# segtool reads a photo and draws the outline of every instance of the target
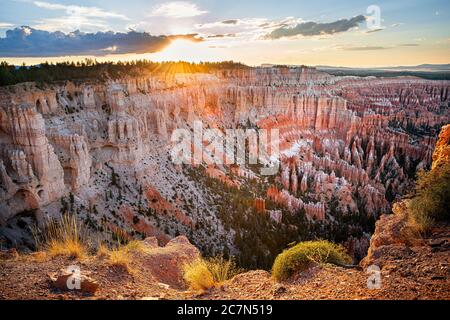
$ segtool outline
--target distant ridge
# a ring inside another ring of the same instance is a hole
[[[353,76],[366,77],[370,76],[381,77],[387,77],[410,76],[433,80],[450,80],[450,64],[420,64],[422,65],[410,66],[378,67],[357,68],[337,66],[327,66],[321,65],[315,66],[318,70],[337,76]]]
[[[379,70],[392,71],[410,71],[433,72],[450,72],[450,64],[421,64],[414,66],[405,66],[383,67],[360,67],[362,68],[352,67],[332,66],[320,65],[316,66],[317,69],[322,70],[353,70],[357,71],[374,70],[381,71]]]

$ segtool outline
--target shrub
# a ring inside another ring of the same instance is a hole
[[[74,215],[65,214],[59,219],[52,219],[47,222],[42,230],[35,229],[33,232],[37,248],[48,252],[50,256],[68,256],[72,258],[83,258],[87,253],[90,245],[89,242],[89,235],[87,230],[83,225],[79,223]]]
[[[302,242],[284,251],[276,257],[272,269],[272,276],[279,281],[287,279],[296,272],[305,270],[313,263],[329,263],[339,265],[352,263],[352,260],[346,252],[344,247],[327,241],[323,240],[321,241],[312,241]]]
[[[423,231],[427,231],[438,222],[450,222],[450,194],[450,163],[445,163],[428,172],[419,172],[416,184],[416,193],[409,203],[409,208],[414,218]]]
[[[222,256],[217,256],[219,257],[215,257],[207,259],[206,262],[208,269],[212,275],[215,282],[220,283],[224,282],[230,279],[236,275],[243,272],[243,269],[239,268],[236,263],[234,259],[226,259]]]
[[[214,278],[212,274],[208,268],[206,261],[200,258],[192,262],[185,264],[183,267],[183,277],[184,279],[191,289],[196,290],[205,290],[215,286]]]

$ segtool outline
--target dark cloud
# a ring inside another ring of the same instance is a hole
[[[210,35],[206,37],[209,39],[226,38],[232,37],[236,37],[236,34],[216,34],[214,35]]]
[[[350,19],[343,19],[328,23],[324,23],[308,22],[298,24],[294,27],[288,27],[284,26],[276,29],[266,36],[267,39],[279,39],[285,37],[293,37],[298,35],[307,36],[314,36],[328,34],[333,34],[347,31],[352,28],[357,26],[361,23],[365,21],[365,17],[361,14]]]
[[[144,32],[131,31],[127,33],[104,32],[90,33],[84,33],[77,31],[66,34],[60,31],[52,32],[34,29],[29,27],[22,27],[11,30],[7,30],[5,38],[0,38],[0,57],[26,57],[49,56],[84,55],[103,55],[106,53],[122,54],[127,53],[149,53],[161,51],[174,40],[182,38],[194,41],[203,41],[196,34],[164,36],[154,36]]]
[[[367,30],[366,33],[373,33],[377,32],[382,31],[385,29],[383,28],[377,28],[379,29],[375,29]]]
[[[404,43],[406,44],[401,44],[398,46],[403,47],[415,47],[420,46],[420,44],[414,43]]]
[[[232,24],[234,25],[238,23],[239,21],[236,19],[229,19],[231,20],[226,20],[222,21],[222,24]]]
[[[389,49],[389,47],[377,46],[364,46],[360,47],[346,47],[342,48],[343,50],[350,51],[367,51],[382,50]]]

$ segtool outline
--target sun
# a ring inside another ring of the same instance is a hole
[[[151,55],[151,60],[156,61],[180,61],[193,62],[197,63],[203,61],[220,61],[220,58],[214,50],[208,46],[207,42],[196,42],[184,39],[179,39],[174,41],[162,51],[155,53]]]

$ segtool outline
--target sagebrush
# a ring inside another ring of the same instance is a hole
[[[292,276],[294,273],[306,270],[311,265],[314,263],[329,263],[339,265],[343,265],[351,263],[352,261],[351,257],[347,254],[344,247],[325,240],[319,241],[310,241],[302,242],[284,251],[276,257],[272,269],[272,276],[277,280],[285,280]]]

